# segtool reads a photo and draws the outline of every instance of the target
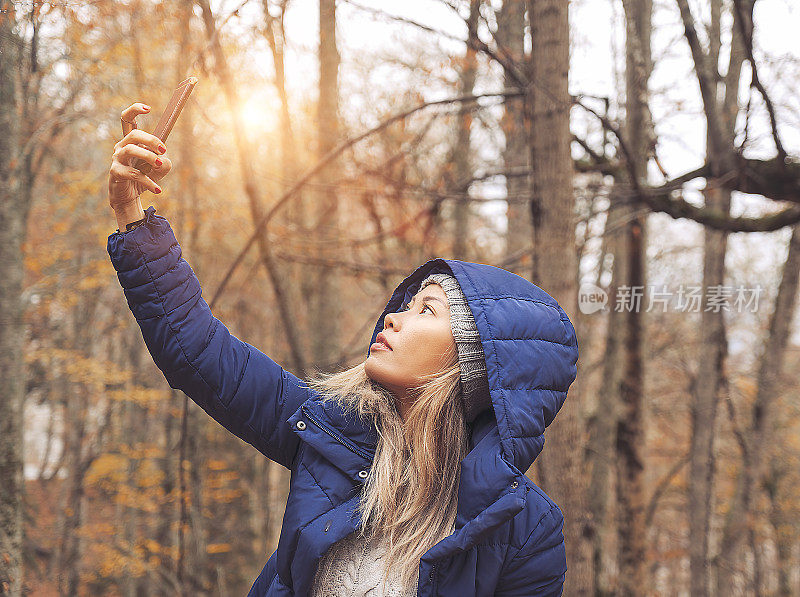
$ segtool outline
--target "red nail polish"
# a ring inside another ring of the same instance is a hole
[[[156,158],[155,163],[155,164],[157,167],[161,167],[162,165],[162,161],[158,158]]]
[[[166,152],[166,148],[162,145],[161,144],[158,148],[159,150],[162,154]]]
[[[157,187],[156,186],[155,192],[157,193],[161,193],[161,188]]]

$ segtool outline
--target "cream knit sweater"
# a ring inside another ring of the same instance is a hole
[[[413,597],[417,594],[416,583],[413,590],[403,591],[396,577],[390,574],[385,586],[381,586],[382,577],[384,570],[384,557],[387,546],[386,541],[379,538],[369,542],[359,538],[357,530],[332,545],[320,561],[315,578],[311,596],[316,597]]]
[[[379,537],[369,542],[357,537],[359,532],[355,531],[332,545],[321,559],[314,580],[311,597],[413,597],[417,595],[418,578],[414,580],[414,588],[404,590],[399,583],[398,575],[390,573],[385,585],[381,587],[384,568],[384,558],[388,545],[386,540]]]

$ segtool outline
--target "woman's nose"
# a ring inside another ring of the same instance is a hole
[[[389,327],[396,329],[397,325],[396,313],[385,314],[387,315],[384,318],[384,329],[387,329]]]

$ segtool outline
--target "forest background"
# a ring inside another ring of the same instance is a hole
[[[534,281],[562,304],[577,328],[581,354],[577,378],[530,475],[563,509],[569,569],[564,595],[800,595],[800,342],[796,311],[800,265],[800,6],[791,0],[338,0],[101,0],[0,3],[0,594],[243,595],[277,544],[289,473],[229,434],[167,383],[150,358],[106,253],[106,240],[116,227],[105,186],[122,109],[139,100],[154,108],[138,125],[149,132],[177,83],[194,74],[198,85],[167,143],[174,166],[159,195],[144,194],[142,201],[167,217],[217,316],[235,333],[298,376],[354,364],[365,357],[370,333],[393,287],[415,267],[435,255],[498,265]]]

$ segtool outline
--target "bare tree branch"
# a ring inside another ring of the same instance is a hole
[[[330,151],[299,179],[275,204],[270,210],[256,225],[254,231],[232,264],[228,269],[209,304],[212,309],[236,270],[249,250],[263,230],[264,234],[268,234],[268,225],[273,216],[318,172],[347,149],[364,139],[386,128],[395,122],[405,119],[417,112],[430,107],[451,104],[458,104],[474,101],[488,97],[496,97],[507,98],[521,96],[523,92],[516,89],[512,89],[494,93],[480,94],[471,94],[423,103],[399,113],[387,119],[365,132],[355,137],[344,140]]]
[[[485,54],[500,64],[513,79],[518,86],[524,87],[526,82],[526,78],[523,72],[508,57],[507,52],[503,52],[503,56],[499,55],[484,42],[477,37],[468,39],[463,39],[459,37],[423,24],[408,18],[392,15],[384,11],[359,4],[350,0],[344,0],[349,4],[361,10],[382,16],[388,20],[404,23],[444,38],[460,42],[471,47],[476,51],[481,52]]]
[[[753,34],[754,30],[753,15],[755,0],[748,0],[750,10],[746,11],[742,0],[733,0],[740,32],[743,40],[747,58],[750,63],[752,76],[751,85],[759,91],[765,103],[770,119],[773,137],[778,155],[782,163],[786,161],[787,155],[779,136],[775,109],[770,97],[759,78],[757,65],[753,53]]]
[[[800,206],[793,206],[777,213],[757,218],[737,217],[706,207],[697,207],[681,199],[672,197],[671,192],[678,189],[683,182],[702,176],[712,181],[712,173],[710,163],[699,169],[655,189],[645,189],[638,184],[631,154],[619,128],[605,116],[585,104],[577,97],[575,103],[595,116],[617,138],[634,193],[655,211],[667,213],[676,218],[688,218],[715,229],[735,232],[773,231],[800,221]],[[762,194],[772,199],[800,202],[800,165],[792,169],[782,178],[775,176],[773,161],[741,160],[745,166],[744,171],[740,168],[718,173],[715,183],[741,192]]]
[[[647,528],[650,528],[660,499],[662,498],[672,481],[689,461],[689,454],[686,454],[675,462],[665,476],[658,482],[648,503],[645,518]]]
[[[731,149],[727,145],[717,100],[716,83],[720,79],[717,64],[711,64],[709,57],[703,49],[697,34],[694,17],[693,17],[687,0],[676,0],[679,8],[685,31],[685,36],[690,48],[693,59],[706,117],[709,137],[714,155],[709,157],[709,162],[713,164],[719,163],[724,171],[731,169],[730,159]]]

